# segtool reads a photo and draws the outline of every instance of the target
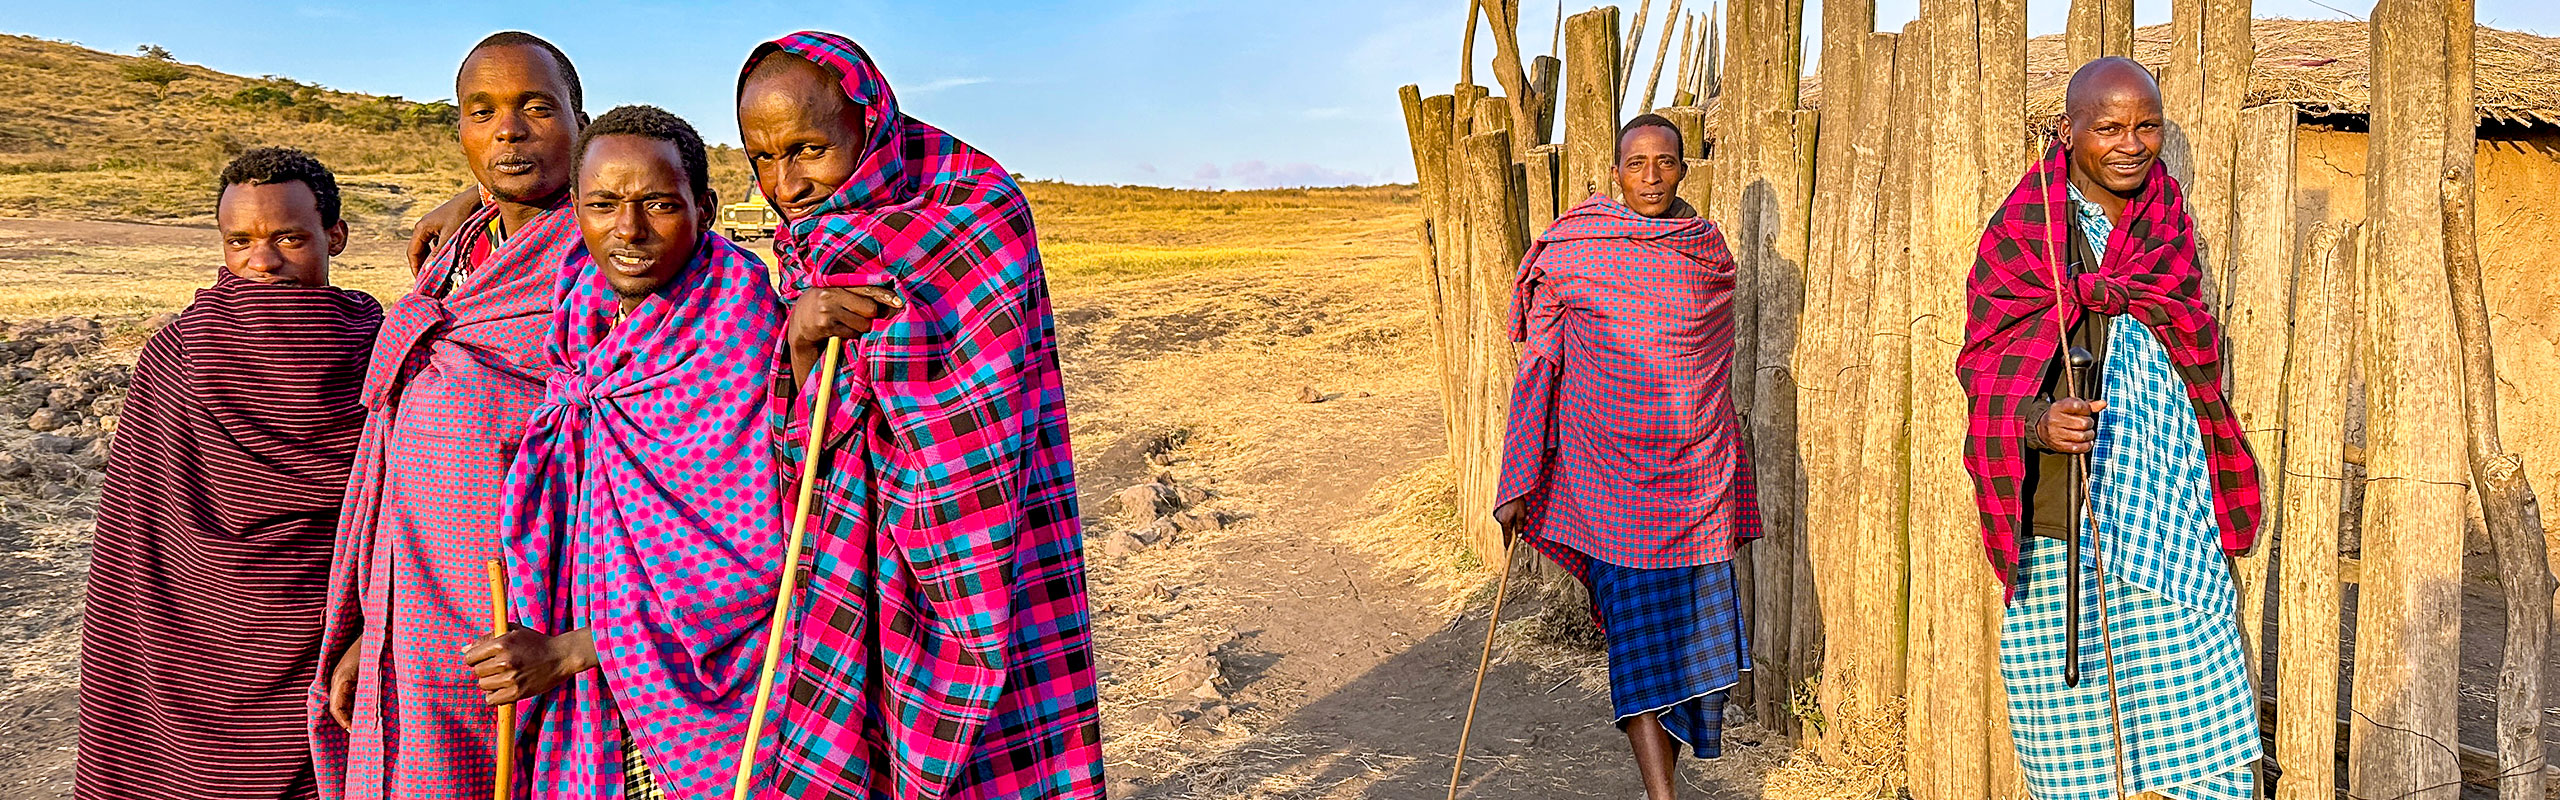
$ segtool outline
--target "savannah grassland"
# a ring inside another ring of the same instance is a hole
[[[1083,503],[1107,760],[1115,797],[1438,798],[1481,638],[1489,572],[1457,546],[1425,303],[1413,242],[1414,192],[1407,187],[1219,192],[1072,185],[1028,180],[1055,311]],[[100,320],[83,364],[128,364],[158,316],[181,309],[219,266],[211,217],[219,165],[248,147],[284,143],[312,150],[339,174],[354,239],[332,279],[389,301],[409,285],[402,252],[410,222],[466,183],[447,109],[0,34],[0,340],[70,317]],[[94,471],[70,489],[0,476],[0,724],[0,797],[67,797],[74,756],[80,597],[96,493]],[[1609,727],[1604,673],[1596,651],[1540,640],[1533,608],[1508,612],[1467,770],[1471,797],[1614,797],[1638,792],[1621,737]],[[1146,526],[1110,498],[1148,480],[1180,485],[1220,524],[1138,543],[1126,535]],[[1689,782],[1714,796],[1756,797],[1782,746],[1740,746],[1762,735],[1744,725],[1724,761],[1692,769]],[[750,189],[742,158],[729,149],[714,155],[714,187],[733,197]],[[22,419],[0,419],[0,452],[35,441]]]

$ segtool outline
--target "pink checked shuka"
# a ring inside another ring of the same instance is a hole
[[[1968,280],[1967,342],[1957,358],[1957,376],[1969,398],[1969,428],[1963,460],[1975,481],[1987,555],[2005,582],[2015,570],[2028,454],[2023,408],[2041,392],[2044,376],[2058,356],[2061,331],[2085,313],[2131,316],[2158,336],[2195,406],[2224,550],[2237,553],[2251,547],[2262,512],[2259,481],[2238,422],[2223,393],[2218,323],[2204,307],[2192,226],[2177,182],[2156,162],[2142,194],[2128,204],[2096,270],[2073,277],[2055,291],[2056,248],[2069,246],[2068,154],[2059,146],[2049,149],[1997,211],[1978,248],[1977,263]]]
[[[499,554],[498,487],[541,390],[556,271],[580,237],[569,209],[555,209],[536,217],[489,251],[450,291],[438,292],[455,265],[471,262],[474,246],[499,208],[491,202],[465,222],[424,267],[416,288],[391,307],[374,348],[361,396],[369,412],[341,515],[309,716],[314,758],[323,797],[481,800],[492,791],[494,716],[461,659],[462,651],[489,630],[486,560]],[[351,730],[339,728],[326,707],[330,659],[360,634],[362,648]]]
[[[757,48],[746,68],[779,51],[798,55],[834,72],[867,123],[858,169],[833,197],[776,234],[788,298],[812,287],[887,286],[905,301],[850,348],[836,384],[822,465],[808,596],[800,605],[773,790],[782,797],[915,798],[1099,798],[1103,790],[1096,687],[1066,415],[1049,305],[1030,210],[1017,185],[997,162],[948,134],[899,113],[885,80],[855,43],[831,34],[802,32]],[[796,462],[808,421],[797,405],[780,442]]]
[[[583,247],[562,271],[545,397],[526,427],[523,449],[506,478],[502,514],[515,621],[545,634],[590,629],[601,666],[519,705],[518,797],[617,800],[624,794],[623,750],[637,748],[668,798],[725,798],[747,726],[776,588],[771,568],[783,554],[783,518],[772,446],[770,368],[783,319],[762,263],[727,240],[706,232],[684,273],[622,315],[619,298]]]
[[[1728,387],[1735,346],[1731,306],[1736,267],[1716,227],[1683,206],[1670,218],[1648,218],[1603,195],[1595,195],[1561,216],[1531,247],[1515,280],[1510,335],[1524,346],[1510,406],[1497,504],[1521,499],[1526,540],[1579,577],[1588,557],[1644,570],[1726,562],[1739,544],[1761,535],[1753,481]]]

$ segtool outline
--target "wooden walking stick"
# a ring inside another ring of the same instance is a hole
[[[515,753],[515,708],[513,702],[496,708],[496,737],[495,750],[496,778],[494,792],[495,800],[509,800],[512,787],[512,771]],[[508,630],[508,615],[506,595],[506,574],[501,559],[492,558],[485,562],[490,589],[491,607],[491,634],[502,637]]]
[[[2096,595],[2113,751],[2115,797],[2126,797],[2125,747],[2112,648],[2111,626],[2108,613],[2105,565],[2096,516],[2089,503],[2089,454],[2075,454],[2069,489],[2079,523],[2086,525],[2090,536],[2089,550],[2097,580]],[[2065,281],[2072,277],[2065,266],[2070,257],[2058,249],[2067,236],[2055,236],[2055,227],[2072,224],[2069,220],[2074,212],[2067,197],[2057,207],[2049,207],[2044,223],[2056,298],[2057,348],[2064,360],[2065,394],[2072,398],[2082,398],[2083,371],[2094,366],[2094,356],[2087,350],[2069,345],[2069,327],[2063,323],[2062,294]],[[2079,661],[2080,565],[2081,546],[2079,526],[2075,526],[2067,540],[2065,661],[2064,678],[2066,686],[2076,688],[2081,677]],[[2039,197],[2049,196],[2050,184],[2041,185]]]
[[[1514,552],[1519,538],[1513,537],[1505,546],[1493,604],[1488,619],[1488,629],[1462,727],[1454,762],[1448,800],[1456,800],[1460,785],[1459,781],[1463,768],[1464,756],[1483,682],[1488,670],[1503,599],[1507,593],[1507,580],[1512,568]]]
[[[842,342],[841,338],[830,338],[821,359],[818,387],[813,400],[808,438],[803,458],[792,528],[786,546],[784,569],[764,651],[762,667],[732,793],[732,800],[746,800],[750,797],[753,766],[775,680],[797,580],[801,552],[813,503],[818,459],[825,432]]]

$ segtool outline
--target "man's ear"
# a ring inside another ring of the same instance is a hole
[[[330,256],[335,257],[341,254],[349,242],[349,228],[343,218],[327,228],[324,233],[328,238],[328,252]]]
[[[720,207],[719,195],[716,189],[706,187],[704,195],[699,201],[697,211],[699,225],[701,230],[708,231],[712,229],[717,216],[717,211]]]

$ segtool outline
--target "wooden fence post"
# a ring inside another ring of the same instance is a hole
[[[1601,7],[1573,15],[1565,21],[1565,91],[1564,104],[1565,207],[1574,205],[1596,192],[1616,193],[1608,174],[1621,107],[1618,100],[1616,67],[1618,56],[1616,8]]]
[[[1556,119],[1558,84],[1562,62],[1554,56],[1539,56],[1532,60],[1529,82],[1537,104],[1532,108],[1536,130],[1536,142],[1540,144],[1556,143],[1554,128]]]
[[[1409,125],[1431,257],[1426,263],[1434,313],[1432,328],[1437,340],[1437,369],[1441,383],[1442,407],[1448,435],[1448,451],[1453,465],[1464,465],[1467,455],[1461,445],[1464,428],[1463,360],[1466,344],[1466,332],[1453,324],[1455,310],[1465,303],[1463,226],[1452,191],[1449,145],[1455,116],[1453,95],[1436,95],[1416,100],[1409,107],[1414,118]],[[1469,502],[1462,496],[1459,507],[1463,513]]]
[[[1561,212],[1570,208],[1558,190],[1563,166],[1563,146],[1548,144],[1531,148],[1524,166],[1528,214],[1528,229],[1533,239],[1552,225]]]
[[[2234,269],[2224,295],[2232,301],[2222,317],[2228,342],[2231,401],[2254,457],[2263,465],[2284,465],[2287,442],[2283,379],[2289,356],[2295,239],[2294,160],[2296,109],[2289,104],[2271,104],[2243,111],[2237,142],[2235,197],[2248,199],[2236,206],[2231,241]],[[2235,558],[2240,625],[2252,677],[2262,675],[2262,641],[2272,547],[2286,522],[2279,503],[2269,502],[2257,547]],[[2261,468],[2262,498],[2285,498],[2286,470]]]
[[[2070,69],[2075,69],[2102,56],[2132,56],[2133,27],[2133,0],[2072,0],[2066,22],[2066,50]]]
[[[1975,4],[1958,0],[1932,0],[1923,7],[1933,36],[1930,82],[1932,138],[1938,145],[1931,157],[1928,247],[1912,272],[1914,331],[1912,420],[1912,524],[1916,564],[1925,563],[1926,584],[1915,581],[1914,590],[1932,598],[1927,673],[1914,672],[1913,682],[1929,682],[1929,705],[1913,712],[1932,716],[1929,749],[1913,757],[1937,760],[1934,784],[1913,786],[1917,800],[1957,800],[1989,796],[1985,743],[1990,736],[1987,683],[1998,675],[1983,668],[1997,649],[1984,621],[1990,609],[1992,575],[1982,559],[1972,483],[1959,463],[1967,427],[1967,402],[1955,379],[1954,362],[1964,338],[1965,282],[1982,229],[1982,138],[1979,21]]]
[[[1910,646],[1911,544],[1908,537],[1910,472],[1909,443],[1911,393],[1913,226],[1928,160],[1928,115],[1913,111],[1927,106],[1928,37],[1924,24],[1907,24],[1893,42],[1892,101],[1884,151],[1885,165],[1878,192],[1879,213],[1874,245],[1875,295],[1867,327],[1868,384],[1857,466],[1861,479],[1858,497],[1862,550],[1860,562],[1861,614],[1878,625],[1874,636],[1881,650],[1861,704],[1882,713],[1905,692]]]
[[[2027,24],[2025,0],[1980,0],[1975,5],[1975,60],[1978,78],[1972,83],[1979,100],[1973,136],[1980,150],[1976,210],[1966,237],[1948,243],[1969,272],[1983,223],[2007,198],[2030,162],[2025,104]],[[1970,677],[1984,734],[1977,750],[1984,765],[1982,797],[2021,798],[2027,795],[2024,774],[2011,737],[2005,684],[2000,676],[1998,643],[2005,615],[2002,585],[1977,553],[1960,572],[1963,595],[1973,600],[1978,638],[1972,644]]]
[[[2442,180],[2446,130],[2447,34],[2443,0],[2380,0],[2371,18],[2372,107],[2366,197],[2374,247],[2364,288],[2364,357],[2367,397],[2367,483],[2358,607],[2350,792],[2358,796],[2451,800],[2458,796],[2460,775],[2455,751],[2456,672],[2461,618],[2461,556],[2469,473],[2461,429],[2445,424],[2462,410],[2461,372],[2445,257]]]
[[[1471,214],[1468,241],[1472,306],[1463,311],[1477,332],[1475,350],[1470,355],[1470,390],[1480,407],[1466,444],[1484,455],[1476,460],[1476,484],[1483,489],[1486,521],[1474,538],[1474,545],[1487,564],[1502,564],[1503,543],[1497,526],[1490,525],[1491,496],[1500,470],[1500,430],[1505,423],[1510,380],[1516,368],[1516,356],[1507,336],[1497,336],[1486,321],[1496,304],[1507,307],[1508,291],[1495,291],[1495,285],[1519,261],[1525,224],[1518,210],[1519,193],[1514,191],[1509,131],[1499,128],[1470,135],[1463,142],[1461,168],[1464,196]]]
[[[2547,692],[2542,680],[2549,651],[2553,596],[2548,544],[2537,501],[2520,456],[2503,448],[2498,421],[2498,382],[2474,218],[2476,129],[2474,39],[2476,35],[2473,0],[2446,0],[2444,20],[2448,38],[2443,193],[2447,267],[2463,373],[2465,430],[2472,478],[2482,505],[2483,521],[2496,554],[2504,609],[2504,648],[2498,685],[2495,740],[2497,781],[2501,800],[2543,800],[2550,786],[2546,770],[2526,768],[2546,758],[2541,735]]]
[[[1708,127],[1704,110],[1693,106],[1675,106],[1658,109],[1656,113],[1671,121],[1682,132],[1683,158],[1705,158]],[[1697,209],[1703,214],[1707,212],[1706,207],[1701,206]]]
[[[2276,800],[2335,800],[2342,585],[2339,580],[2340,514],[2344,496],[2344,428],[2348,410],[2348,360],[2354,348],[2361,233],[2357,225],[2322,223],[2311,231],[2292,290],[2293,316],[2290,351],[2283,373],[2286,448],[2282,460],[2281,518],[2287,520],[2281,541],[2261,545],[2280,545],[2282,587],[2278,631],[2283,659],[2277,666],[2275,763],[2285,776],[2277,788]]]

